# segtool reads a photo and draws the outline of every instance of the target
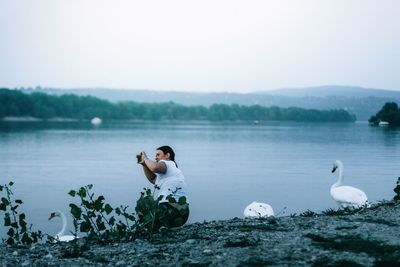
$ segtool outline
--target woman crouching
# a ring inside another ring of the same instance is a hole
[[[181,171],[178,167],[175,161],[175,154],[173,150],[170,146],[162,146],[156,149],[155,161],[149,159],[144,151],[139,152],[137,155],[138,163],[142,165],[144,173],[148,180],[155,185],[154,200],[159,199],[159,203],[156,211],[151,214],[149,208],[151,205],[149,198],[143,195],[137,202],[136,211],[141,222],[146,222],[146,216],[154,216],[153,227],[157,229],[162,226],[169,227],[178,227],[183,225],[187,222],[189,215],[189,207],[186,192],[186,184],[185,179]]]

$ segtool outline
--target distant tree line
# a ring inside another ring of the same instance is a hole
[[[370,117],[369,122],[371,124],[377,125],[381,122],[388,122],[390,126],[396,127],[400,127],[400,110],[396,102],[387,102],[381,109],[376,115]]]
[[[199,106],[185,106],[171,102],[161,103],[141,103],[130,101],[125,101],[114,103],[91,96],[80,96],[69,94],[58,96],[39,93],[25,94],[18,90],[0,89],[0,118],[8,116],[14,116],[19,117],[30,116],[43,119],[60,118],[85,119],[90,119],[94,117],[99,117],[103,119],[128,119],[151,120],[198,120],[221,121],[252,121],[256,120],[263,121],[269,120],[284,121],[333,122],[348,122],[355,121],[355,116],[343,110],[325,110],[305,109],[293,107],[288,108],[270,107],[265,107],[257,105],[250,106],[219,104],[215,104],[209,107]]]

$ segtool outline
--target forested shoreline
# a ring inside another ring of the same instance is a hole
[[[7,117],[32,117],[42,119],[62,118],[71,119],[86,120],[98,117],[108,120],[186,120],[219,121],[288,121],[311,122],[352,122],[356,120],[355,116],[342,109],[338,110],[324,110],[306,109],[294,107],[282,108],[274,106],[270,107],[265,107],[258,105],[246,106],[234,104],[230,105],[224,104],[214,104],[209,107],[201,106],[186,106],[172,102],[158,103],[140,103],[132,101],[123,101],[116,103],[90,96],[79,96],[71,94],[67,94],[59,96],[36,92],[31,94],[27,94],[20,91],[3,88],[0,91],[0,119]]]
[[[376,113],[376,115],[370,117],[369,122],[369,123],[373,125],[377,125],[381,122],[387,122],[390,126],[395,127],[400,127],[400,110],[396,102],[387,102],[381,109],[381,110]]]

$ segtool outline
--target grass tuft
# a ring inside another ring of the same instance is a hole
[[[308,209],[308,210],[305,211],[299,214],[299,216],[304,217],[312,217],[317,216],[317,212],[316,214],[315,212]]]
[[[322,214],[328,216],[339,216],[348,215],[352,215],[357,213],[363,209],[362,207],[360,208],[351,208],[345,207],[347,208],[341,208],[336,210],[331,208],[328,209],[324,211],[322,211]]]

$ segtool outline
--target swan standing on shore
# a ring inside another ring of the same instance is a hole
[[[330,193],[332,197],[340,206],[344,208],[348,207],[357,208],[362,206],[367,205],[368,201],[366,194],[361,190],[355,187],[342,185],[343,179],[343,171],[344,169],[343,164],[340,160],[336,160],[333,166],[332,173],[337,169],[339,169],[339,176],[338,181],[331,186]]]
[[[244,211],[244,216],[247,217],[264,217],[273,216],[274,214],[274,212],[272,208],[269,204],[263,203],[253,202],[247,206]]]
[[[55,236],[56,241],[61,241],[68,242],[73,240],[78,237],[76,237],[72,235],[64,235],[65,229],[66,231],[67,221],[65,215],[60,211],[56,210],[58,211],[53,211],[50,215],[49,219],[47,220],[50,220],[56,217],[60,217],[62,220],[62,228],[60,232]]]

